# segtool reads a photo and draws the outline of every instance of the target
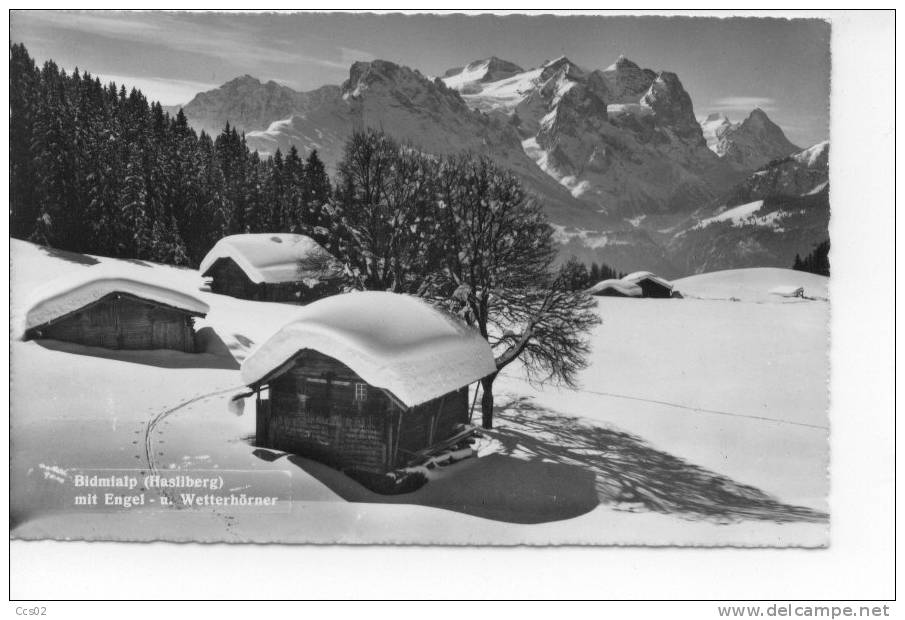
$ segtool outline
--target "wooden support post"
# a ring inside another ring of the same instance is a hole
[[[400,408],[398,415],[395,445],[393,449],[391,467],[395,467],[398,458],[398,454],[401,441],[401,431],[405,409]]]
[[[428,446],[434,445],[437,423],[443,411],[446,399],[446,394],[440,400],[439,407],[432,415],[430,423],[430,427],[428,441]]]

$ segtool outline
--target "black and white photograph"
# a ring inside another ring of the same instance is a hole
[[[514,14],[428,14],[13,10],[9,30],[10,530],[11,540],[475,546],[549,545],[822,548],[831,546],[830,396],[833,245],[830,222],[837,209],[831,178],[831,19],[813,17]]]

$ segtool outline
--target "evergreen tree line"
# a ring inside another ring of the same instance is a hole
[[[563,266],[563,274],[570,289],[575,291],[584,290],[594,285],[603,280],[612,279],[620,279],[626,275],[603,263],[591,262],[589,266],[582,262],[573,255]]]
[[[815,247],[815,249],[802,260],[799,254],[796,254],[793,266],[794,270],[802,271],[826,276],[830,276],[830,265],[829,261],[830,241],[826,240]]]
[[[234,233],[280,231],[324,235],[324,206],[331,194],[330,180],[315,151],[303,161],[294,146],[285,156],[279,152],[266,160],[247,148],[244,137],[228,125],[216,138],[190,128],[181,110],[173,119],[157,102],[149,103],[140,91],[103,83],[99,79],[77,69],[69,75],[50,60],[39,69],[22,44],[10,47],[10,235],[62,249],[122,258],[135,258],[180,265],[196,265],[219,238]]]

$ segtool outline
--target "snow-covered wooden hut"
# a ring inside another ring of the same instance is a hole
[[[162,284],[145,281],[107,269],[92,267],[79,276],[62,278],[51,282],[35,291],[25,317],[25,339],[50,339],[113,349],[170,349],[186,352],[195,352],[194,317],[204,317],[210,308],[204,302],[187,293],[173,289]]]
[[[784,285],[772,288],[769,292],[772,295],[790,298],[804,298],[804,289],[802,286],[794,285]]]
[[[657,298],[668,298],[672,296],[673,288],[672,283],[648,271],[639,271],[627,275],[622,278],[622,281],[640,287],[642,291],[642,297]]]
[[[635,298],[643,296],[642,288],[636,284],[618,279],[609,279],[599,282],[587,290],[587,293],[596,296],[631,297]]]
[[[304,235],[284,233],[233,234],[218,241],[201,262],[200,272],[203,277],[210,278],[211,291],[245,299],[306,303],[338,292],[341,269],[335,258],[313,239]]]
[[[241,367],[242,380],[257,393],[257,444],[322,460],[338,467],[384,473],[432,452],[432,448],[450,445],[466,430],[469,419],[468,386],[497,370],[490,347],[480,334],[455,318],[414,297],[386,292],[351,292],[319,300],[302,309],[297,317],[246,358]]]

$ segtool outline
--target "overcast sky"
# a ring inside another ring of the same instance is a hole
[[[825,21],[746,18],[490,16],[438,15],[150,13],[14,11],[11,16],[11,42],[22,42],[39,63],[51,58],[68,71],[77,66],[103,78],[138,87],[148,96],[165,104],[186,103],[195,94],[246,73],[264,80],[272,79],[301,90],[343,82],[353,61],[380,58],[417,68],[426,75],[441,75],[446,69],[492,55],[514,62],[527,69],[563,54],[585,69],[606,68],[621,52],[643,67],[676,72],[692,98],[697,116],[720,111],[739,121],[756,105],[764,109],[795,143],[804,147],[828,138],[829,62],[830,26]]]

